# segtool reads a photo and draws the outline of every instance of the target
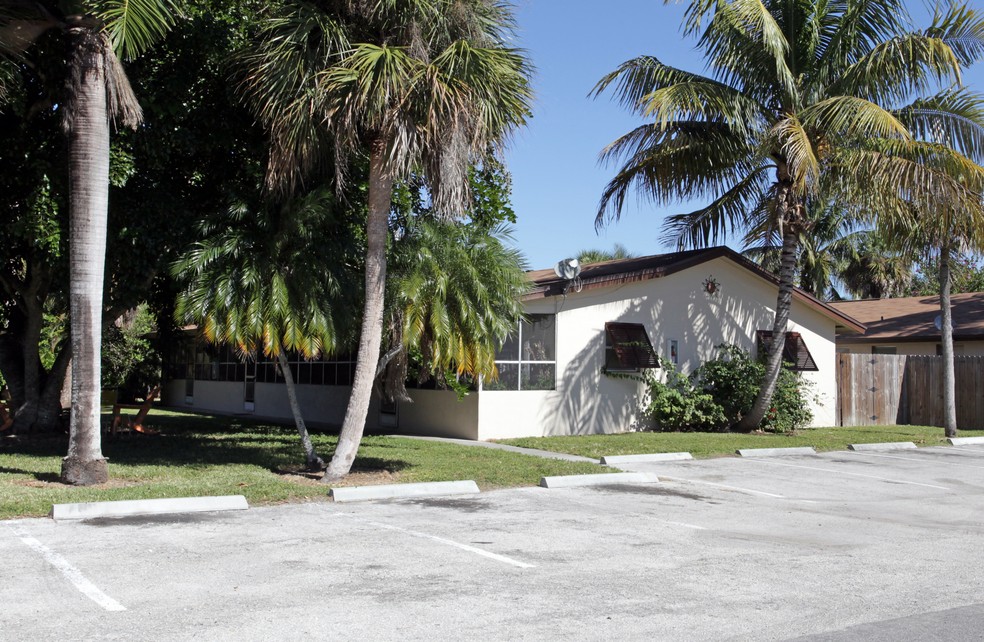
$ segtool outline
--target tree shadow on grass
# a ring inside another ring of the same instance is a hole
[[[123,466],[151,466],[202,467],[224,465],[252,465],[279,474],[299,470],[304,461],[303,451],[294,427],[277,425],[230,417],[152,415],[146,423],[156,434],[125,432],[113,436],[103,434],[102,451],[112,464]],[[62,458],[67,451],[67,435],[24,435],[15,439],[6,439],[0,447],[0,454],[23,455]],[[395,472],[409,468],[411,464],[398,458],[357,457],[353,471],[365,472],[384,471]],[[44,481],[57,481],[58,475],[46,474]],[[10,468],[20,473],[37,475],[30,471]]]

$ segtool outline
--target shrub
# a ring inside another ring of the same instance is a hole
[[[691,375],[691,379],[698,388],[709,394],[721,405],[728,424],[733,426],[751,408],[757,395],[765,370],[763,364],[750,358],[749,353],[737,346],[723,344],[718,347],[719,353],[718,358],[704,363]]]
[[[738,422],[752,407],[765,373],[764,363],[751,359],[747,351],[733,345],[720,345],[718,358],[704,363],[688,378],[667,365],[666,382],[661,382],[650,371],[643,379],[647,388],[643,403],[643,414],[657,430],[676,431],[721,431]],[[808,426],[812,419],[812,413],[807,403],[812,384],[784,366],[781,371],[770,409],[760,426],[764,431],[785,432]]]
[[[688,430],[693,431],[702,431],[725,430],[728,425],[722,408],[711,395],[694,388],[691,380],[677,372],[672,366],[668,366],[666,383],[661,382],[652,375],[646,379],[647,387],[646,399],[643,414],[657,430],[672,431]]]
[[[729,425],[734,425],[751,409],[765,374],[765,366],[761,361],[753,360],[747,352],[737,346],[723,344],[718,346],[719,358],[703,363],[691,376],[695,388],[711,395],[722,407]],[[785,363],[780,372],[770,408],[759,427],[774,432],[785,432],[805,427],[814,419],[808,403],[812,388],[812,383],[803,379],[798,373],[791,371]]]

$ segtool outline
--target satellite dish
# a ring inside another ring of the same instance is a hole
[[[557,263],[554,269],[556,275],[560,278],[570,281],[578,277],[581,271],[581,267],[578,260],[574,258],[568,258],[562,260]]]
[[[937,330],[941,330],[942,328],[942,320],[940,315],[937,315],[934,319],[934,325]]]

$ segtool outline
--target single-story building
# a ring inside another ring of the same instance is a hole
[[[459,401],[454,391],[408,389],[413,402],[386,409],[373,401],[368,427],[392,431],[483,440],[515,437],[623,432],[638,427],[642,384],[630,378],[611,376],[604,371],[630,371],[653,365],[657,356],[686,374],[717,354],[718,344],[733,343],[755,353],[761,340],[769,340],[777,294],[777,278],[727,247],[609,261],[584,266],[577,275],[551,269],[531,272],[532,290],[524,299],[527,317],[498,352],[499,380],[478,382],[477,389]],[[271,360],[242,362],[229,349],[190,344],[170,368],[172,376],[164,391],[164,403],[208,412],[244,413],[287,419],[291,417],[282,378]],[[864,326],[847,314],[797,289],[793,297],[788,354],[814,383],[817,400],[813,407],[815,426],[835,424],[835,336],[864,332]],[[344,415],[354,364],[352,356],[322,361],[294,361],[292,366],[302,407],[309,421],[340,425]]]
[[[844,353],[923,355],[941,355],[940,304],[938,296],[909,297],[835,302],[829,304],[835,309],[857,320],[868,328],[863,335],[847,333],[837,336],[837,352]],[[951,309],[955,355],[984,355],[984,292],[951,294]]]

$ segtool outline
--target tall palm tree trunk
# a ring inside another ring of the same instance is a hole
[[[329,482],[342,478],[351,470],[365,427],[373,384],[379,359],[383,325],[386,269],[386,248],[394,178],[392,172],[387,166],[386,157],[388,145],[386,140],[378,138],[370,145],[369,186],[364,309],[359,349],[351,393],[337,446],[322,481]]]
[[[955,437],[957,433],[955,399],[955,381],[952,320],[950,298],[952,281],[950,270],[951,249],[949,242],[945,242],[941,245],[939,272],[941,320],[941,339],[943,366],[943,394],[944,424],[945,436],[949,438]]]
[[[295,384],[292,372],[284,352],[281,350],[278,355],[278,360],[284,376],[290,406],[305,454],[306,464],[309,470],[318,471],[323,468],[324,462],[317,454],[314,448],[305,424],[297,397]]]
[[[791,309],[793,285],[797,268],[798,236],[788,225],[784,231],[779,276],[779,282],[774,324],[772,330],[772,339],[766,362],[764,379],[751,409],[733,428],[737,431],[748,432],[756,429],[762,422],[770,406],[782,365],[782,356]]]
[[[61,475],[64,482],[77,485],[99,484],[108,480],[107,463],[101,452],[100,409],[102,303],[108,210],[109,130],[106,96],[104,44],[98,36],[87,28],[73,29],[75,51],[72,63],[78,65],[79,85],[71,106],[73,119],[69,135],[70,193],[70,300],[72,356],[72,395],[71,424],[68,454],[63,461]]]

